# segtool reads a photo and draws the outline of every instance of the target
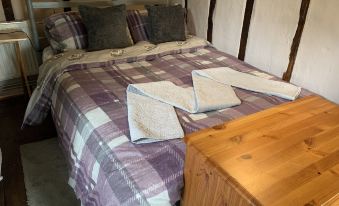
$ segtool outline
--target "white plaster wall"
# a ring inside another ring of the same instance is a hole
[[[292,82],[309,89],[339,104],[339,15],[338,11],[339,5],[339,0],[316,1],[312,0],[310,6],[306,22],[301,40],[292,78]]]
[[[208,17],[210,0],[189,0],[187,5],[188,11],[188,28],[189,32],[203,38],[207,38],[208,21]]]
[[[11,0],[13,11],[15,19],[16,20],[22,20],[26,18],[24,17],[28,16],[26,14],[26,5],[25,0]]]
[[[0,22],[2,22],[6,20],[3,8],[2,1],[0,1]]]
[[[254,6],[250,27],[245,58],[245,61],[263,70],[278,76],[282,77],[283,72],[286,70],[289,60],[290,47],[297,27],[299,16],[299,11],[301,3],[301,0],[256,0]]]
[[[217,1],[213,19],[214,24],[213,25],[213,43],[218,49],[234,56],[238,56],[242,28],[244,13],[246,4],[246,0],[223,0],[221,1]]]
[[[14,17],[16,20],[21,20],[25,19],[26,13],[26,8],[25,0],[11,0],[12,7],[13,11]],[[2,1],[0,1],[0,22],[5,22],[6,20],[2,3]]]

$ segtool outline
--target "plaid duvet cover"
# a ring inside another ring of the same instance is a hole
[[[69,183],[74,189],[77,196],[84,205],[172,205],[180,199],[183,186],[183,171],[185,152],[185,146],[182,139],[139,145],[134,144],[129,141],[129,131],[127,118],[126,95],[126,88],[129,84],[165,80],[169,80],[180,86],[187,87],[192,87],[191,70],[227,66],[237,70],[270,79],[278,79],[270,75],[264,73],[231,56],[219,51],[206,43],[197,46],[175,49],[150,55],[141,55],[118,60],[94,61],[85,60],[70,64],[66,64],[60,59],[58,64],[61,68],[58,72],[42,71],[42,73],[49,73],[42,82],[46,85],[40,84],[40,95],[33,95],[28,111],[23,125],[30,125],[40,122],[51,107],[61,145],[67,157],[70,167],[70,174]],[[192,114],[176,109],[181,124],[186,134],[222,123],[226,121],[263,110],[287,101],[280,98],[238,89],[234,90],[243,103],[238,106],[222,110],[197,114]],[[309,95],[307,91],[303,90],[301,96]],[[98,55],[94,53],[85,55]]]

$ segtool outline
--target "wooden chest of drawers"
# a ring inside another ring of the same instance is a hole
[[[291,205],[339,205],[339,106],[320,97],[312,96],[289,103],[226,123],[222,125],[197,132],[185,137],[187,148],[185,167],[185,187],[183,201],[184,206],[213,205],[267,205],[271,206],[276,205],[286,206]]]

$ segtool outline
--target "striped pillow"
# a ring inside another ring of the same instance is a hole
[[[136,43],[140,41],[149,41],[151,33],[148,20],[148,12],[145,8],[144,10],[131,10],[127,11],[127,21],[131,36],[135,44]],[[185,19],[185,34],[188,35],[188,29],[186,23],[187,13],[185,8],[183,8]]]
[[[140,41],[149,41],[149,37],[148,22],[147,17],[148,19],[148,14],[147,10],[129,10],[127,13],[127,21],[130,32],[133,39],[134,43],[136,43]]]
[[[55,14],[49,17],[45,21],[45,31],[46,35],[51,47],[55,53],[58,53],[74,49],[86,49],[88,45],[87,38],[87,33],[86,29],[78,12],[67,12]]]

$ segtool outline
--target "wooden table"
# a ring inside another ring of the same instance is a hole
[[[0,30],[0,44],[9,43],[14,43],[15,45],[16,55],[18,63],[19,68],[18,69],[20,73],[22,81],[23,86],[26,90],[26,94],[27,92],[28,96],[31,96],[31,91],[28,80],[27,76],[27,72],[23,64],[23,61],[21,53],[20,46],[19,42],[22,41],[28,40],[28,38],[26,34],[22,31],[12,30],[6,30],[4,31]]]
[[[290,206],[303,205],[307,206],[320,205],[339,205],[339,106],[317,96],[311,96],[229,122],[222,125],[200,131],[187,136],[185,140],[187,144],[187,150],[184,175],[185,179],[185,187],[183,201],[184,206],[213,205],[247,205]]]

